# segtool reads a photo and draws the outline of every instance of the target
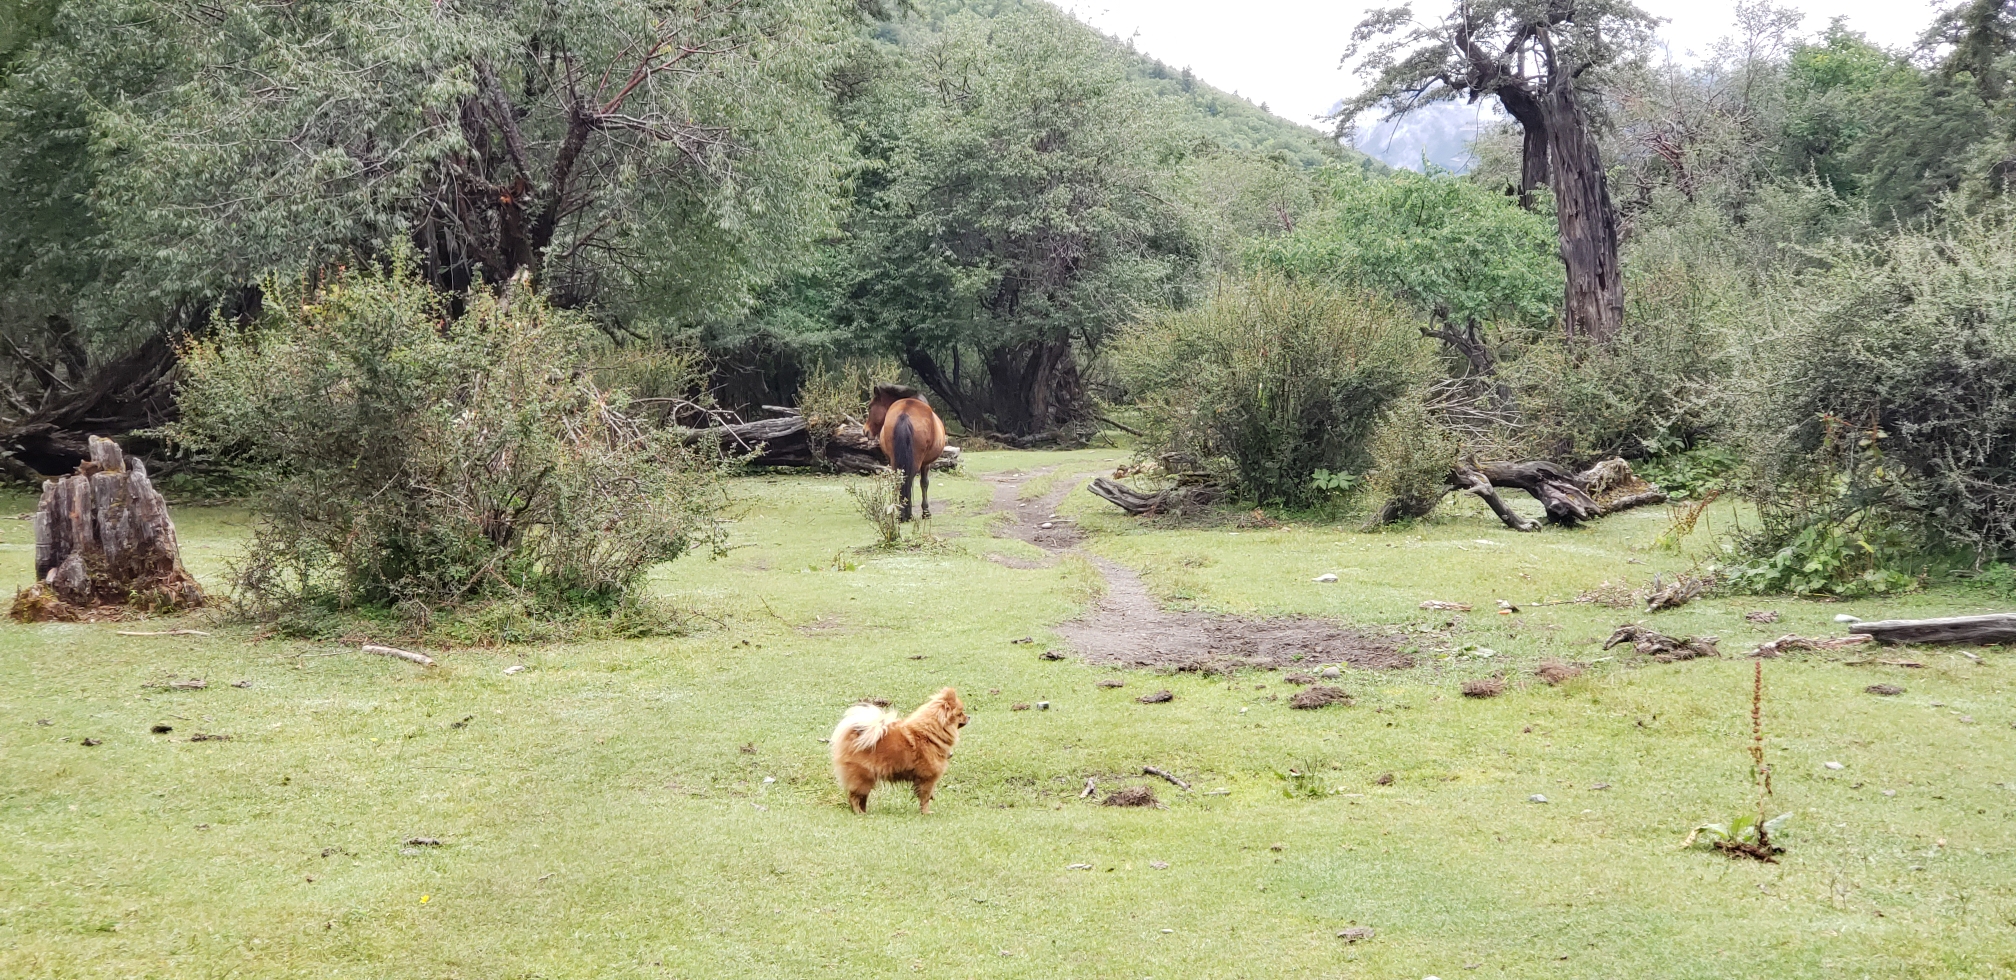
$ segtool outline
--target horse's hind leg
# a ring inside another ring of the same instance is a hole
[[[912,498],[914,473],[904,472],[900,494],[900,512],[899,521],[904,522],[912,521]]]
[[[931,510],[929,504],[929,467],[927,466],[919,472],[920,489],[921,515],[923,519],[929,520],[931,516]]]

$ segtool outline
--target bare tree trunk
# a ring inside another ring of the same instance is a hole
[[[1520,125],[1523,132],[1521,177],[1517,200],[1521,208],[1531,210],[1533,206],[1533,192],[1537,187],[1550,183],[1549,144],[1547,120],[1532,96],[1519,86],[1506,86],[1497,91],[1502,105]]]
[[[1567,276],[1564,323],[1566,335],[1607,342],[1622,329],[1623,299],[1617,218],[1611,203],[1598,148],[1570,85],[1563,84],[1543,97],[1542,108],[1548,119],[1547,131],[1552,172],[1549,182],[1556,199],[1559,245]]]

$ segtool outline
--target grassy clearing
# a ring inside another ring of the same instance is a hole
[[[973,453],[966,476],[933,480],[937,548],[875,553],[839,477],[763,477],[739,481],[735,549],[721,562],[678,561],[653,581],[723,624],[688,638],[449,653],[433,672],[323,644],[121,637],[102,624],[0,628],[0,976],[769,977],[783,976],[1198,977],[2009,976],[2016,973],[2016,664],[2005,651],[1917,650],[1918,671],[1809,658],[1768,665],[1767,732],[1791,852],[1775,867],[1675,848],[1690,826],[1746,807],[1749,664],[1734,658],[1667,665],[1605,664],[1557,689],[1525,678],[1542,656],[1594,661],[1601,636],[1637,614],[1587,605],[1528,606],[1517,617],[1492,614],[1494,599],[1565,598],[1605,580],[1636,585],[1686,559],[1643,549],[1663,523],[1657,511],[1624,515],[1581,531],[1515,535],[1472,513],[1372,536],[1340,527],[1145,531],[1078,493],[1062,506],[1095,532],[1086,549],[1136,567],[1171,602],[1249,614],[1310,613],[1409,629],[1422,666],[1399,674],[1346,673],[1357,707],[1291,713],[1277,674],[1159,677],[1038,659],[1049,625],[1075,616],[1097,585],[1082,561],[1021,570],[983,559],[1027,546],[985,537],[991,486],[971,475],[1018,467],[1089,473],[1120,453]],[[960,686],[974,718],[930,818],[896,790],[878,793],[865,820],[846,813],[818,742],[850,700],[880,694],[907,708],[944,683]],[[1651,618],[1666,633],[1716,633],[1730,654],[1782,632],[1832,632],[1833,613],[1918,615],[1981,609],[1978,596],[1943,593],[1864,603],[1707,601]],[[1118,789],[1149,763],[1184,774],[1196,791],[1156,784],[1166,811],[1099,808],[1075,798],[1086,776]],[[232,510],[178,511],[190,564],[210,582],[241,530]],[[9,580],[28,579],[27,522],[10,523],[0,535]],[[1457,681],[1503,668],[1518,684],[1495,700],[1459,698]],[[1323,796],[1286,798],[1276,770],[1315,772]],[[1477,604],[1469,615],[1421,612],[1425,597]],[[1334,937],[1346,925],[1371,925],[1377,938],[1351,946]],[[1777,608],[1785,621],[1753,630],[1740,614]],[[149,686],[191,675],[211,681],[199,692]],[[1861,693],[1879,680],[1909,689],[1893,699]],[[1132,697],[1166,686],[1174,702],[1142,706]],[[1467,645],[1498,653],[1440,660]]]

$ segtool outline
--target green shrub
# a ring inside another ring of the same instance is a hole
[[[1823,264],[1777,281],[1753,320],[1754,341],[1744,346],[1735,380],[1725,393],[1726,412],[1758,474],[1751,493],[1777,526],[1761,543],[1774,550],[1817,521],[1838,522],[1844,514],[1880,509],[1880,526],[1918,534],[1926,548],[1961,546],[1983,560],[2016,549],[2016,303],[2016,210],[2006,205],[1980,217],[1955,218],[1939,229],[1907,229],[1878,246],[1839,246],[1817,253]]]
[[[1457,460],[1462,447],[1457,437],[1441,424],[1421,398],[1411,397],[1396,404],[1375,429],[1368,447],[1374,464],[1366,476],[1366,487],[1385,507],[1379,520],[1426,516],[1447,491],[1447,479]]]
[[[1212,297],[1196,307],[1161,314],[1126,331],[1113,348],[1113,363],[1148,419],[1147,451],[1194,460],[1246,498],[1307,506],[1330,494],[1311,479],[1317,470],[1357,475],[1369,464],[1368,439],[1391,404],[1419,383],[1432,365],[1431,352],[1413,324],[1391,301],[1315,283],[1286,281],[1274,273],[1223,283]]]
[[[390,271],[354,270],[307,290],[268,284],[264,317],[246,329],[218,323],[212,338],[188,347],[175,438],[196,448],[238,458],[258,479],[252,505],[257,521],[248,552],[236,568],[235,597],[248,613],[274,617],[303,607],[392,609],[409,622],[427,622],[437,610],[501,601],[533,612],[591,609],[620,612],[635,605],[637,586],[650,566],[721,541],[714,518],[722,466],[718,457],[682,444],[670,431],[632,420],[625,393],[599,389],[584,360],[599,336],[580,316],[551,308],[524,285],[469,293],[462,313],[408,272],[401,258]]]

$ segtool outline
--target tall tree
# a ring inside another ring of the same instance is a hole
[[[1656,20],[1627,0],[1458,0],[1452,12],[1435,22],[1415,22],[1411,6],[1375,11],[1355,28],[1345,61],[1363,58],[1358,69],[1370,82],[1363,94],[1345,102],[1334,118],[1345,136],[1358,114],[1378,108],[1392,118],[1439,100],[1495,98],[1523,131],[1520,198],[1530,205],[1534,188],[1546,184],[1556,201],[1559,252],[1566,271],[1563,326],[1568,334],[1606,342],[1622,326],[1623,302],[1617,214],[1612,206],[1596,137],[1596,91],[1612,68],[1642,55]]]
[[[1168,108],[1128,78],[1111,44],[1052,10],[1030,6],[983,20],[964,13],[912,44],[909,57],[849,111],[868,164],[843,315],[901,357],[968,428],[1020,436],[1048,433],[1086,418],[1091,411],[1080,360],[1149,303],[1174,300],[1192,277],[1199,256],[1174,199],[1175,172],[1187,140]]]
[[[104,389],[130,393],[137,378],[158,389],[174,332],[257,300],[256,283],[370,258],[403,241],[416,245],[437,285],[455,290],[525,275],[560,305],[593,307],[609,329],[673,328],[742,308],[760,285],[806,262],[814,242],[834,228],[847,146],[832,124],[823,79],[839,40],[855,34],[863,7],[852,0],[613,0],[565,5],[538,0],[312,0],[175,4],[151,0],[60,4],[43,40],[11,62],[0,91],[0,190],[0,256],[32,259],[0,270],[0,328],[37,339],[21,347],[46,367],[58,362],[32,349],[60,333],[110,357],[139,350],[149,370]],[[90,392],[62,371],[43,371],[44,391]],[[57,419],[35,406],[33,426],[109,415],[90,406]]]
[[[2001,99],[2009,83],[2010,66],[2002,60],[2016,48],[2016,0],[1966,0],[1940,14],[1922,37],[1920,47],[1928,49],[1947,48],[1947,53],[1941,65],[1941,72],[1949,77],[1964,73],[1972,79],[1983,102],[1992,103]]]

